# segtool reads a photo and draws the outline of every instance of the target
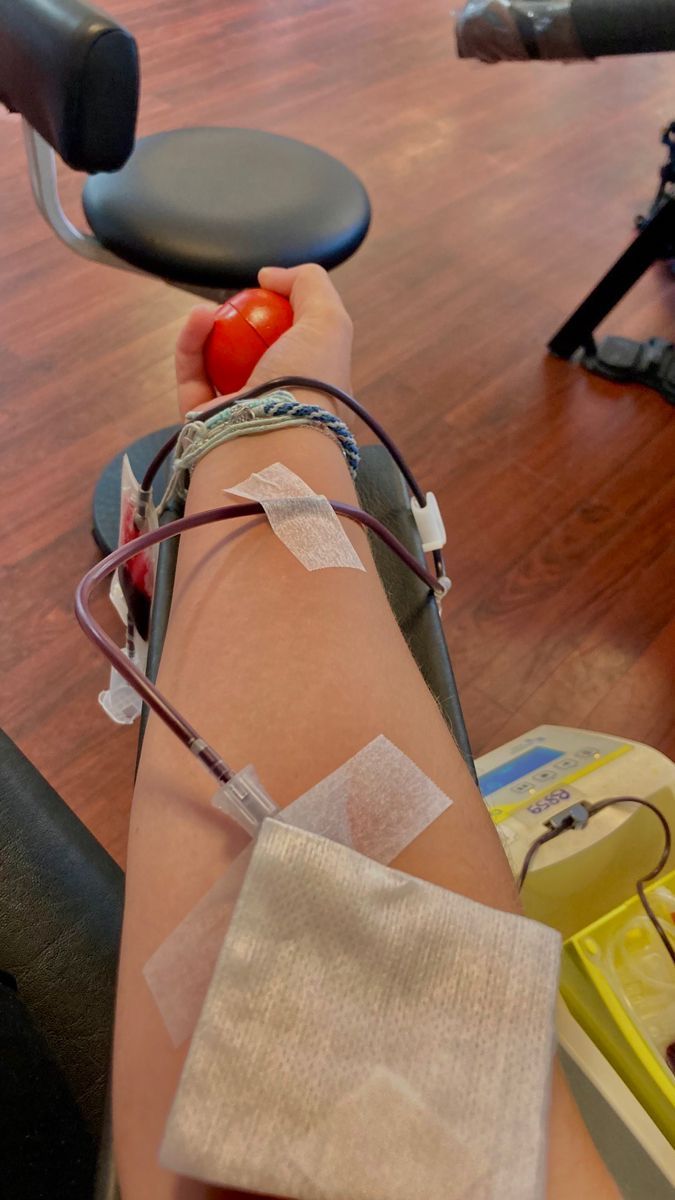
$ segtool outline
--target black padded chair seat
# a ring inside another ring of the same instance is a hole
[[[267,264],[289,266],[312,260],[330,268],[351,256],[366,235],[370,218],[370,204],[364,186],[350,170],[331,156],[302,142],[259,131],[233,128],[204,127],[175,130],[141,139],[126,166],[117,173],[90,176],[83,190],[83,207],[92,231],[104,246],[128,262],[171,281],[221,289],[255,285],[259,268]]]

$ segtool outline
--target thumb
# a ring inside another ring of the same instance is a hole
[[[346,315],[342,302],[326,271],[317,264],[306,264],[292,268],[263,268],[258,275],[261,286],[289,298],[297,321],[340,314]]]

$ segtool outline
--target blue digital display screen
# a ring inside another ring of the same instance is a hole
[[[483,797],[487,797],[495,792],[534,770],[562,756],[562,751],[541,746],[537,746],[479,777],[479,786]]]

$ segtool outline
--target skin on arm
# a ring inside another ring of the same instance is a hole
[[[288,805],[382,732],[454,800],[454,805],[397,858],[395,867],[498,908],[518,912],[518,899],[510,869],[483,801],[410,654],[381,587],[362,528],[342,522],[367,571],[337,569],[308,572],[272,534],[265,518],[254,518],[195,530],[182,539],[169,627],[158,684],[236,771],[251,762],[277,804]],[[156,1156],[187,1048],[174,1049],[141,973],[145,962],[223,872],[245,844],[245,838],[209,806],[216,784],[159,721],[151,717],[145,738],[132,807],[115,1041],[113,1095],[115,1148],[123,1200],[201,1200],[230,1193],[177,1177],[157,1166]],[[252,383],[287,373],[309,374],[350,389],[351,324],[326,274],[317,267],[263,271],[260,284],[292,297],[296,324],[261,359]],[[318,492],[352,504],[358,503],[342,454],[333,440],[313,429],[300,428],[235,440],[216,449],[195,468],[186,508],[191,513],[222,504],[224,488],[279,460]],[[609,1200],[619,1195],[596,1153],[557,1068],[551,1110],[548,1200]],[[181,411],[208,403],[213,394],[204,376],[201,351],[212,322],[211,310],[199,308],[190,317],[176,348]]]

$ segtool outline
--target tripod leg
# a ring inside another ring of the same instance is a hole
[[[645,221],[642,231],[572,315],[558,331],[549,343],[549,351],[568,360],[581,347],[589,351],[593,349],[593,331],[653,263],[664,255],[666,245],[671,241],[675,224],[675,200],[667,196],[660,208]]]

